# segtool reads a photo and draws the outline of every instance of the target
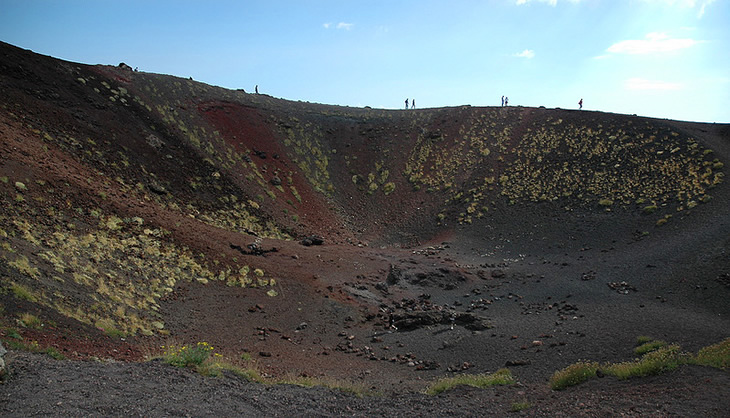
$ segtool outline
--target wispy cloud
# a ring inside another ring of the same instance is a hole
[[[535,54],[536,53],[532,50],[526,49],[521,52],[513,54],[514,58],[515,57],[530,59],[534,58]]]
[[[673,6],[686,8],[693,9],[697,8],[697,17],[701,19],[704,15],[707,7],[717,0],[643,0],[644,2],[658,4],[666,6]]]
[[[626,80],[624,84],[625,88],[629,90],[679,90],[684,86],[678,83],[668,82],[656,80],[651,80],[640,78],[631,78]]]
[[[669,52],[683,49],[691,47],[700,42],[696,40],[688,38],[670,38],[664,33],[658,33],[654,32],[646,35],[646,39],[638,40],[627,40],[621,41],[610,46],[607,50],[608,52],[622,54],[645,54]]]
[[[516,5],[522,5],[527,4],[534,1],[542,3],[546,3],[551,6],[555,7],[558,3],[558,0],[516,0]],[[583,0],[567,0],[568,2],[573,3],[578,3],[582,1]]]
[[[715,0],[708,0],[701,2],[701,4],[698,13],[698,18],[701,18],[704,14],[707,6],[711,5],[710,4],[714,3]]]
[[[326,29],[331,29],[331,28],[343,30],[351,30],[354,25],[353,23],[349,23],[341,22],[334,24],[330,22],[326,23],[324,23],[323,26]]]

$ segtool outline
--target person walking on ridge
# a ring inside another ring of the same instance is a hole
[[[578,104],[579,104],[579,110],[582,110],[583,100],[582,98],[581,98]]]
[[[409,101],[408,97],[405,101],[405,109],[408,110],[409,106]]]
[[[415,99],[412,99],[411,102],[411,109],[415,109]]]
[[[501,98],[501,106],[504,107],[505,103],[505,98],[504,94]]]

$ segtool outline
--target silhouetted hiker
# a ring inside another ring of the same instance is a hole
[[[415,99],[412,99],[411,109],[415,109]]]
[[[258,85],[256,85],[255,88],[255,93],[258,94],[259,94],[258,89]]]
[[[508,106],[508,97],[505,96],[504,101],[504,106]]]
[[[579,110],[582,110],[583,101],[582,97],[579,102]]]
[[[505,98],[504,94],[501,98],[501,106],[503,107],[505,104]]]
[[[407,110],[409,107],[409,99],[406,99],[405,102],[405,109]]]

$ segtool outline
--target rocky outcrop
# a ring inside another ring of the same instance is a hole
[[[392,323],[398,330],[407,331],[427,326],[443,324],[448,324],[460,326],[470,330],[483,330],[493,327],[487,319],[472,313],[452,311],[452,310],[402,312],[392,313]]]
[[[417,265],[408,266],[404,265],[391,265],[386,281],[387,285],[402,285],[406,284],[425,287],[438,287],[447,290],[455,289],[459,284],[463,283],[467,280],[463,273],[457,269],[443,267],[433,268]]]

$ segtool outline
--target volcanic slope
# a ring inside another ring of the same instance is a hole
[[[649,335],[695,350],[728,337],[730,204],[723,171],[730,152],[730,127],[597,112],[518,107],[469,107],[403,110],[340,107],[292,101],[211,86],[189,79],[134,71],[127,66],[89,66],[46,57],[0,43],[0,275],[2,279],[3,339],[12,334],[72,357],[139,359],[172,340],[180,344],[207,341],[229,359],[249,358],[264,374],[335,377],[393,389],[419,389],[440,375],[493,371],[509,363],[521,381],[542,385],[553,372],[581,359],[620,361],[630,359],[636,336]],[[29,316],[39,317],[44,327],[16,326]]]

